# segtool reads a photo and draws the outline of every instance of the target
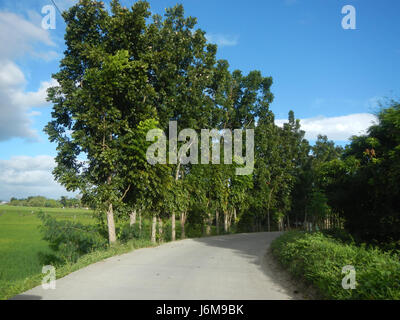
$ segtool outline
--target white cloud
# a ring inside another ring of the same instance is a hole
[[[10,160],[0,160],[0,198],[9,200],[11,197],[24,198],[30,196],[40,195],[51,198],[58,198],[64,195],[74,195],[66,191],[62,186],[55,182],[52,173],[55,163],[54,158],[47,155],[35,156],[37,157],[19,156],[12,157]]]
[[[220,34],[206,34],[205,36],[207,40],[208,41],[222,47],[223,46],[235,46],[239,43],[238,42],[239,37],[237,36],[226,35]]]
[[[375,115],[368,113],[359,113],[357,114],[352,114],[344,116],[332,117],[327,117],[321,116],[312,118],[300,119],[301,129],[306,131],[305,138],[309,140],[316,140],[319,134],[327,135],[330,140],[339,141],[347,141],[353,135],[358,135],[365,134],[367,129],[378,120]],[[274,121],[278,126],[282,126],[288,120],[279,119]]]
[[[55,60],[60,58],[61,56],[58,52],[51,50],[52,51],[40,52],[33,52],[32,54],[33,56],[46,61],[50,61]]]
[[[27,20],[20,16],[10,12],[4,12],[0,12],[0,43],[2,43],[0,51],[0,59],[8,59],[23,55],[27,53],[35,53],[35,44],[39,43],[54,47],[55,43],[50,38],[48,30],[44,30],[39,24],[35,24]]]
[[[16,137],[28,139],[37,139],[38,135],[31,127],[32,122],[31,117],[38,114],[30,112],[30,107],[39,107],[47,104],[46,99],[47,93],[46,91],[48,87],[53,86],[57,84],[55,80],[41,82],[39,90],[31,92],[25,92],[24,89],[26,82],[24,75],[17,65],[11,61],[7,60],[0,60],[0,141],[4,141]]]
[[[48,61],[58,56],[54,50],[42,51],[37,51],[37,45],[43,46],[54,47],[55,43],[51,39],[48,30],[42,29],[39,23],[31,22],[16,14],[4,11],[0,11],[0,42],[2,45],[0,48],[0,141],[4,141],[16,137],[28,139],[37,139],[38,135],[31,127],[32,123],[31,117],[36,114],[29,111],[33,107],[39,107],[46,104],[47,88],[56,85],[56,81],[42,81],[37,91],[25,92],[26,80],[23,71],[12,61],[16,58],[27,54]],[[31,20],[38,20],[40,16],[27,12]]]
[[[42,81],[38,90],[33,92],[24,92],[20,90],[20,91],[15,92],[15,96],[13,98],[13,102],[18,105],[26,107],[35,107],[42,106],[48,103],[46,102],[47,94],[47,89],[50,87],[55,86],[58,84],[56,80],[53,79],[49,81]]]

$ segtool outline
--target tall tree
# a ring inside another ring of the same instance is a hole
[[[121,9],[117,1],[112,2],[112,16],[107,13],[102,2],[83,0],[62,14],[67,25],[65,39],[67,48],[64,57],[60,63],[60,71],[52,77],[58,81],[58,86],[49,89],[48,98],[54,105],[52,114],[53,120],[44,128],[50,140],[58,144],[56,161],[57,165],[54,171],[55,178],[69,190],[81,190],[83,197],[93,199],[99,212],[106,212],[109,238],[110,243],[114,243],[116,239],[113,207],[123,200],[130,188],[123,176],[131,170],[129,144],[131,137],[130,133],[140,121],[155,115],[155,108],[143,96],[152,95],[154,91],[148,80],[147,63],[137,59],[137,49],[141,48],[142,34],[146,28],[145,21],[149,15],[147,3],[139,2],[134,5],[131,12]],[[126,20],[123,13],[128,13],[135,26],[126,30]]]

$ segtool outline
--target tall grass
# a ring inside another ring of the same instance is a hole
[[[324,299],[367,299],[371,300],[380,299],[400,299],[400,262],[398,253],[392,253],[384,252],[376,248],[370,248],[340,241],[319,233],[308,233],[293,231],[284,234],[275,240],[271,246],[272,252],[283,266],[296,277],[315,287]],[[343,289],[341,280],[346,276],[342,272],[342,268],[348,265],[354,266],[356,273],[356,289]]]

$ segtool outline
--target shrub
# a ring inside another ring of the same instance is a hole
[[[68,221],[59,221],[47,214],[40,212],[38,215],[42,222],[40,229],[43,235],[43,239],[49,242],[49,247],[54,251],[54,255],[41,256],[41,258],[53,263],[58,264],[64,262],[76,262],[79,257],[83,255],[98,249],[105,248],[107,245],[107,239],[102,236],[98,229],[94,226]]]
[[[118,238],[121,243],[125,243],[129,241],[129,240],[138,239],[145,239],[149,240],[150,238],[150,233],[147,229],[147,228],[140,229],[138,224],[132,225],[132,226],[128,223],[124,223],[121,227],[117,228],[118,230]]]
[[[320,231],[323,233],[323,234],[334,238],[334,239],[342,241],[344,243],[354,243],[355,241],[351,234],[345,230],[340,228],[331,228],[333,229],[328,229]]]
[[[307,233],[295,231],[286,233],[274,241],[271,246],[273,255],[295,276],[301,278],[318,289],[322,298],[331,299],[400,299],[400,263],[398,254],[391,254],[375,248],[368,248],[351,244],[347,244],[320,233]],[[344,276],[341,269],[348,264],[354,266],[356,271],[356,289],[350,290],[342,289],[342,280]]]

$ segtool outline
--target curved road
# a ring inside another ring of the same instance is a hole
[[[100,262],[93,264],[57,280],[55,290],[45,290],[39,286],[13,298],[15,299],[144,299],[149,300],[156,299],[165,300],[181,299],[220,300],[243,299],[302,299],[299,295],[286,276],[275,267],[266,253],[271,241],[281,233],[276,232],[264,233],[239,234],[186,240],[167,243],[158,247],[141,249],[119,256],[112,257]]]

